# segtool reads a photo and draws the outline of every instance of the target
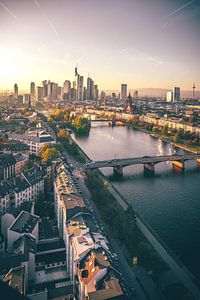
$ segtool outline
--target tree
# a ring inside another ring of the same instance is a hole
[[[41,147],[39,151],[38,156],[41,157],[44,162],[47,162],[49,160],[55,159],[59,157],[60,153],[58,147],[47,144]]]
[[[55,159],[59,157],[59,152],[54,148],[47,148],[44,153],[42,158],[44,162],[48,161],[49,160]]]
[[[69,132],[63,129],[60,129],[57,134],[58,137],[61,138],[69,138],[70,135]]]
[[[51,113],[50,118],[51,116],[54,120],[58,121],[63,120],[64,115],[64,111],[61,109],[58,108],[56,109]]]
[[[49,122],[53,122],[53,118],[52,117],[48,117],[47,121]]]
[[[72,122],[72,126],[74,130],[77,135],[84,135],[89,133],[91,125],[89,120],[85,118],[83,118],[80,116],[76,116],[74,120]]]
[[[70,112],[68,110],[66,113],[65,111],[64,117],[64,121],[69,121],[70,117]]]

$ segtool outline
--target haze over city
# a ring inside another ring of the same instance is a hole
[[[200,6],[200,0],[187,1],[183,0],[170,1],[144,0],[111,0],[105,1],[95,0],[73,1],[21,0],[17,1],[11,0],[0,0],[0,34],[1,38],[0,59],[0,89],[13,89],[14,82],[18,82],[21,89],[28,89],[30,81],[34,81],[40,84],[43,79],[51,79],[61,84],[66,79],[74,80],[74,67],[78,66],[84,76],[91,75],[98,83],[101,90],[117,90],[122,82],[126,82],[130,88],[164,88],[168,89],[175,85],[180,86],[182,90],[190,90],[194,81],[198,90],[198,80],[200,76],[200,63],[199,59],[200,43],[199,37],[200,31],[200,22],[199,18]]]

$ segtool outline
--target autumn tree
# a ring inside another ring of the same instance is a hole
[[[59,150],[55,147],[51,145],[47,144],[41,147],[39,151],[38,156],[42,158],[43,162],[47,162],[48,160],[52,160],[58,158],[60,154]]]
[[[80,135],[84,134],[88,134],[90,130],[90,127],[91,125],[89,120],[80,116],[76,116],[74,120],[72,121],[72,125],[74,130],[76,134]]]
[[[57,134],[58,137],[61,138],[68,138],[70,136],[69,132],[64,129],[60,129]]]

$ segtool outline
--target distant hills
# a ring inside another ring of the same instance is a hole
[[[139,96],[143,96],[158,97],[165,97],[168,90],[169,92],[170,90],[171,89],[155,88],[138,88]],[[192,90],[181,90],[181,97],[186,98],[192,98]],[[105,90],[106,94],[112,94],[114,91],[117,95],[118,94],[121,92],[118,90]],[[196,89],[195,94],[195,96],[198,98],[200,98],[200,89],[198,92]],[[132,95],[135,90],[133,89],[131,89],[127,91],[130,91]]]

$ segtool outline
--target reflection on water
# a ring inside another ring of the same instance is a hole
[[[108,176],[118,190],[137,211],[141,213],[153,228],[160,236],[180,257],[192,272],[200,278],[200,216],[200,168],[197,168],[195,161],[187,161],[185,171],[177,171],[172,168],[171,162],[161,163],[155,165],[155,174],[152,176],[145,176],[142,165],[129,166],[124,168],[124,178],[116,181],[113,177],[113,172],[112,168],[105,168],[101,170]],[[175,150],[173,146],[156,139],[147,134],[124,127],[100,127],[92,127],[90,134],[87,138],[77,138],[79,144],[92,160],[100,160],[127,157],[137,157],[159,155],[170,155],[176,152],[182,154],[183,150],[177,149]]]

